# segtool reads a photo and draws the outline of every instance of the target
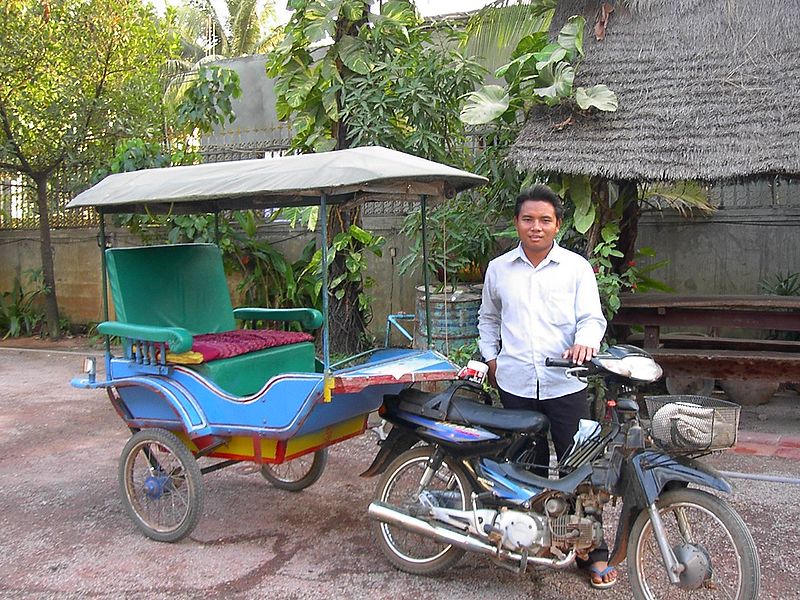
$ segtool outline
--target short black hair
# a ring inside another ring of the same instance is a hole
[[[556,193],[549,187],[543,184],[538,184],[523,190],[517,197],[514,212],[515,218],[518,218],[521,210],[522,204],[527,201],[542,201],[550,203],[553,206],[557,220],[562,221],[564,214],[564,210],[562,202]]]

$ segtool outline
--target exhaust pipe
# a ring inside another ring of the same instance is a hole
[[[399,527],[408,531],[469,551],[490,556],[496,559],[519,563],[523,562],[523,555],[503,548],[499,548],[474,537],[470,535],[432,524],[404,513],[383,502],[373,502],[369,505],[368,512],[369,517],[387,524]],[[575,553],[572,549],[563,559],[548,558],[532,556],[527,557],[527,563],[558,568],[569,566],[575,560]]]

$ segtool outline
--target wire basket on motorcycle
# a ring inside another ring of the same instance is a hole
[[[663,395],[645,397],[648,412],[651,418],[651,437],[658,446],[675,453],[693,453],[732,448],[736,443],[740,413],[740,405],[706,396],[684,395]]]

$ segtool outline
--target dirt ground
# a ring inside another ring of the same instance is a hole
[[[332,598],[421,599],[538,598],[542,600],[589,598],[621,599],[630,597],[624,565],[619,586],[608,592],[592,591],[579,571],[535,571],[520,578],[480,557],[469,556],[444,575],[434,578],[413,577],[394,570],[380,555],[366,511],[377,482],[357,477],[376,453],[375,436],[368,434],[333,447],[325,475],[315,485],[298,494],[276,490],[244,464],[206,475],[204,513],[192,536],[176,544],[155,543],[142,536],[126,516],[117,490],[117,461],[128,434],[103,392],[72,389],[68,382],[81,369],[83,342],[66,342],[56,351],[44,346],[26,350],[0,348],[0,598],[121,598],[144,599],[235,598],[328,599]],[[762,598],[800,598],[800,573],[797,569],[800,505],[797,501],[800,486],[738,480],[729,501],[739,511],[756,538],[762,566]],[[791,393],[769,405],[744,411],[742,429],[799,434],[800,404]],[[751,457],[729,453],[710,459],[720,469],[800,478],[800,462],[770,457]]]

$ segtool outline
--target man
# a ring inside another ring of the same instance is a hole
[[[497,388],[504,408],[537,410],[548,416],[551,424],[550,432],[559,461],[569,448],[581,418],[589,418],[586,384],[566,376],[564,369],[545,367],[545,358],[561,357],[580,364],[597,355],[606,326],[593,269],[586,259],[559,246],[554,240],[563,220],[563,207],[557,195],[546,185],[537,185],[522,192],[516,200],[514,222],[520,241],[517,247],[490,262],[485,276],[479,320],[480,350],[489,368],[489,382]],[[616,583],[617,572],[607,565],[608,551],[605,545],[589,555],[592,587],[609,588]],[[537,465],[549,465],[549,449],[547,444],[538,444],[534,460]]]

